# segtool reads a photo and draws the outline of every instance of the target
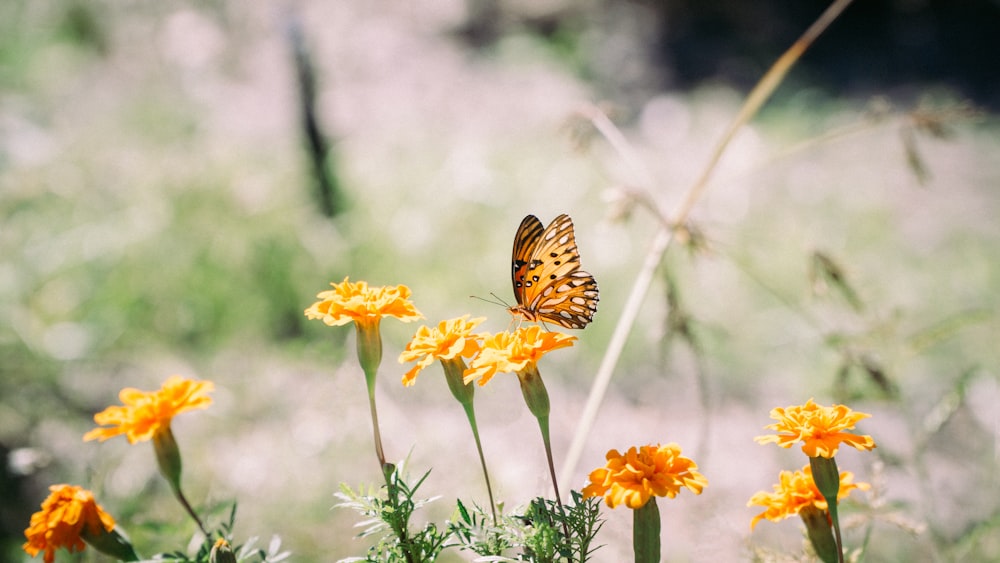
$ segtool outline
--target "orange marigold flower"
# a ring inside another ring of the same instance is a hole
[[[33,557],[44,551],[44,563],[53,563],[56,549],[64,548],[71,552],[82,551],[86,546],[80,534],[97,536],[102,532],[110,532],[115,526],[115,520],[97,504],[91,492],[77,486],[63,484],[50,486],[50,495],[42,502],[40,511],[31,516],[29,528],[24,531],[27,541],[23,546],[24,551]]]
[[[417,361],[416,365],[404,375],[402,381],[405,387],[414,385],[417,374],[436,360],[451,360],[462,357],[471,358],[481,349],[477,337],[470,332],[486,318],[480,317],[469,320],[469,314],[458,318],[442,321],[434,328],[420,326],[399,357],[399,363]]]
[[[877,446],[871,436],[848,433],[842,430],[853,428],[857,422],[872,415],[853,411],[844,405],[836,405],[829,407],[818,405],[811,398],[805,405],[771,409],[770,418],[779,421],[764,427],[778,432],[780,434],[759,436],[754,439],[760,444],[775,443],[784,448],[788,448],[800,440],[803,442],[802,450],[808,457],[833,458],[842,443],[868,452]]]
[[[595,470],[589,474],[589,483],[582,491],[584,498],[603,496],[607,505],[613,509],[621,503],[634,510],[643,507],[653,495],[674,498],[684,486],[696,494],[700,494],[709,481],[697,471],[697,465],[690,459],[681,455],[681,449],[675,442],[665,445],[646,445],[639,448],[631,447],[624,455],[613,449],[606,454],[606,466]]]
[[[765,511],[755,516],[751,522],[751,531],[759,521],[765,519],[776,522],[795,515],[807,507],[812,507],[824,511],[828,509],[828,504],[814,482],[810,466],[806,464],[801,470],[793,472],[785,470],[780,472],[779,483],[773,486],[774,492],[770,493],[762,491],[754,494],[746,506],[764,506]],[[840,487],[837,495],[838,501],[847,497],[853,489],[868,490],[871,486],[867,483],[853,483],[853,472],[840,472]]]
[[[409,299],[411,292],[406,285],[371,287],[364,280],[352,284],[346,276],[341,284],[331,283],[333,289],[321,292],[316,296],[321,299],[305,310],[305,315],[311,319],[320,319],[329,326],[340,326],[353,321],[360,324],[373,324],[383,317],[394,317],[406,322],[423,318]]]
[[[497,372],[508,372],[519,373],[534,365],[543,356],[553,350],[571,346],[577,338],[558,332],[544,331],[538,324],[527,327],[520,327],[513,332],[501,332],[494,335],[482,334],[483,342],[480,352],[472,361],[464,377],[466,383],[477,378],[480,386],[485,385]]]
[[[84,441],[97,439],[103,441],[124,433],[131,444],[151,439],[156,435],[168,431],[173,417],[185,411],[204,408],[211,404],[212,399],[206,394],[214,390],[214,384],[210,381],[197,381],[174,375],[167,379],[160,390],[146,392],[133,388],[122,389],[118,395],[124,406],[110,406],[103,411],[94,415],[95,423],[109,427],[93,429],[84,435]]]

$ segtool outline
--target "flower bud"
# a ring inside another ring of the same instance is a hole
[[[837,550],[837,545],[834,537],[828,512],[811,505],[807,505],[800,510],[799,514],[806,527],[809,539],[818,557],[825,563],[834,563],[838,561]]]
[[[223,538],[218,538],[212,548],[210,553],[209,560],[210,563],[237,563],[237,559],[228,542]]]
[[[169,423],[160,429],[153,437],[153,443],[159,468],[164,477],[165,477],[175,493],[181,490],[180,483],[182,464],[179,448],[174,437]]]
[[[535,363],[529,362],[524,369],[517,372],[523,396],[529,409],[536,418],[540,419],[547,418],[550,413],[550,403],[548,394],[543,381]]]

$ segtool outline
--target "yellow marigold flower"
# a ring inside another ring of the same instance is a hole
[[[311,319],[320,319],[329,326],[340,326],[353,321],[360,324],[373,324],[383,317],[394,317],[406,322],[424,318],[409,300],[411,292],[406,285],[371,287],[364,280],[352,284],[346,276],[341,284],[331,283],[333,289],[317,293],[318,301],[305,310],[305,315]]]
[[[755,516],[751,522],[751,531],[758,522],[764,519],[776,522],[798,514],[803,510],[811,507],[823,511],[828,510],[828,504],[814,482],[810,466],[806,464],[800,471],[780,471],[779,483],[773,486],[774,492],[770,493],[762,491],[753,495],[746,506],[763,506],[765,511]],[[846,471],[840,473],[840,487],[837,495],[838,501],[847,497],[853,489],[868,490],[871,486],[866,483],[853,483],[854,474]]]
[[[556,332],[544,331],[538,324],[527,327],[520,327],[513,332],[501,332],[494,335],[484,334],[482,347],[479,353],[472,361],[464,377],[466,383],[477,378],[480,386],[484,385],[498,372],[520,373],[535,365],[540,358],[552,350],[571,346],[577,337]]]
[[[215,389],[212,381],[197,381],[174,375],[167,379],[160,390],[147,392],[132,388],[124,388],[118,395],[124,406],[110,406],[103,411],[94,415],[95,423],[111,427],[95,428],[84,435],[84,441],[97,439],[103,441],[124,433],[131,444],[141,441],[145,441],[169,430],[172,417],[186,411],[205,408],[213,401],[207,394]]]
[[[665,445],[646,445],[639,448],[631,447],[624,455],[613,449],[606,454],[607,463],[605,467],[594,470],[589,476],[590,483],[582,490],[584,498],[603,496],[607,505],[613,509],[621,503],[632,509],[642,508],[653,496],[675,497],[684,486],[696,494],[700,494],[708,482],[704,476],[696,471],[697,465],[690,459],[681,455],[681,449],[675,442]]]
[[[403,386],[412,386],[419,372],[437,359],[443,361],[458,358],[472,358],[481,348],[476,336],[471,331],[486,318],[480,317],[469,320],[469,314],[458,318],[442,321],[434,328],[420,326],[399,357],[399,363],[417,361],[416,365],[402,377]]]
[[[334,289],[320,292],[317,296],[320,300],[305,310],[305,315],[311,319],[320,319],[329,326],[338,326],[353,322],[357,333],[357,352],[360,365],[364,373],[369,396],[377,458],[384,470],[388,467],[382,447],[375,403],[375,388],[377,371],[382,359],[382,341],[379,327],[382,317],[394,317],[406,323],[423,317],[408,299],[411,293],[409,288],[404,285],[377,287],[370,287],[364,280],[352,284],[346,276],[341,283],[330,283]]]
[[[759,436],[754,439],[760,444],[775,443],[784,448],[788,448],[800,440],[803,442],[802,450],[808,457],[834,458],[841,443],[860,449],[870,451],[877,446],[871,436],[848,433],[842,430],[853,428],[857,422],[872,415],[853,411],[844,405],[836,405],[829,407],[818,405],[811,398],[805,405],[771,409],[770,418],[779,421],[764,427],[778,432],[780,434]]]
[[[84,550],[85,544],[81,535],[97,536],[104,532],[110,532],[115,526],[115,520],[97,504],[91,492],[77,486],[63,484],[50,486],[50,495],[42,502],[40,511],[31,516],[29,528],[24,531],[27,541],[23,546],[24,551],[33,557],[44,551],[44,563],[53,563],[56,549],[64,548],[71,552]]]

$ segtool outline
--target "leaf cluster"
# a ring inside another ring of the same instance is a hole
[[[213,557],[212,551],[216,541],[220,538],[224,539],[233,546],[233,553],[237,562],[260,563],[278,563],[290,558],[291,552],[281,550],[281,539],[277,535],[273,536],[266,549],[262,547],[257,547],[258,537],[253,535],[242,545],[233,544],[233,531],[235,524],[237,505],[234,501],[225,521],[221,522],[216,530],[211,530],[209,537],[201,536],[201,541],[194,556],[189,556],[181,550],[161,553],[146,561],[160,563],[164,562],[177,563],[218,563]]]
[[[374,563],[381,562],[394,562],[421,563],[434,561],[447,544],[448,532],[439,530],[434,522],[428,522],[420,531],[410,534],[410,520],[414,512],[437,498],[421,499],[414,496],[429,474],[429,469],[412,487],[404,480],[404,463],[386,472],[386,485],[377,491],[371,486],[366,492],[363,487],[356,491],[344,484],[335,496],[343,501],[337,507],[351,508],[368,518],[355,526],[365,528],[357,537],[378,536],[376,544],[371,547],[365,557],[342,559],[340,563],[359,561]]]
[[[603,524],[599,513],[600,498],[584,499],[579,491],[571,491],[572,503],[564,505],[550,499],[536,498],[527,506],[523,515],[505,521],[515,525],[507,525],[504,530],[512,534],[509,541],[522,550],[516,560],[537,563],[554,563],[558,561],[585,563],[600,546],[592,547],[592,543]]]
[[[521,514],[503,515],[495,522],[492,514],[477,505],[467,506],[458,498],[455,514],[442,529],[430,522],[414,534],[409,528],[411,518],[416,510],[437,499],[418,499],[415,494],[428,475],[429,470],[412,486],[407,484],[400,469],[396,469],[388,475],[386,485],[379,487],[360,487],[356,490],[345,484],[335,496],[341,500],[337,507],[353,509],[366,517],[355,526],[364,528],[358,537],[378,536],[376,542],[364,557],[343,559],[338,563],[359,562],[400,562],[421,563],[434,561],[447,547],[471,551],[480,556],[479,561],[507,562],[522,561],[536,563],[587,562],[598,547],[592,544],[603,523],[600,517],[599,499],[584,499],[579,491],[571,491],[572,503],[564,505],[552,500],[539,497],[530,502]]]

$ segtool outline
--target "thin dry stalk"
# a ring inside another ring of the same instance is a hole
[[[673,241],[675,231],[671,225],[683,225],[707,188],[708,182],[722,156],[737,132],[754,117],[780,84],[791,68],[809,47],[850,4],[853,0],[836,0],[771,67],[749,94],[745,102],[716,146],[706,166],[675,211],[666,220],[654,237],[619,318],[599,368],[565,460],[560,479],[564,482],[571,482],[585,442],[590,433],[614,370],[653,279],[656,270]],[[630,165],[644,184],[650,176],[649,172],[634,155],[624,138],[604,115],[603,119],[591,119],[595,126]],[[593,115],[603,116],[596,108]]]

